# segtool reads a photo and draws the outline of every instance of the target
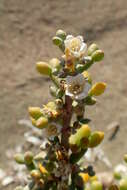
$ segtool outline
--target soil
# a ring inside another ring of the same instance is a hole
[[[93,119],[91,125],[97,129],[100,129],[106,131],[107,126],[116,120],[120,125],[120,130],[115,139],[111,143],[106,139],[102,145],[113,165],[114,165],[122,161],[123,154],[127,152],[126,144],[127,140],[126,136],[127,132],[127,79],[127,1],[125,0],[77,0],[35,0],[0,0],[0,73],[0,146],[0,168],[6,168],[7,159],[5,155],[5,151],[10,148],[14,147],[22,141],[25,128],[18,125],[18,120],[29,117],[27,111],[28,106],[40,106],[51,98],[48,92],[49,80],[46,78],[40,76],[35,69],[35,64],[37,61],[46,60],[55,56],[59,57],[61,53],[52,43],[52,38],[55,34],[56,30],[60,28],[65,30],[67,32],[76,35],[80,34],[84,36],[85,41],[89,44],[93,42],[97,43],[105,53],[105,58],[103,62],[95,65],[89,70],[92,76],[94,81],[103,81],[107,83],[108,87],[106,93],[102,96],[98,98],[98,102],[96,106],[87,109],[88,116]],[[8,190],[12,190],[11,186]]]

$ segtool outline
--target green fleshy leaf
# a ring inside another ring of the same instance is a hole
[[[81,125],[83,124],[87,124],[92,121],[90,120],[92,119],[87,118],[83,118],[79,120],[79,122]]]
[[[16,154],[15,154],[14,158],[17,163],[20,164],[25,164],[24,158],[24,154],[18,153]]]
[[[88,149],[83,149],[78,153],[72,153],[70,156],[70,163],[74,164],[78,162],[86,152],[87,150]]]
[[[57,36],[61,38],[63,40],[67,39],[66,38],[66,32],[60,29],[58,31],[57,29],[56,36]]]
[[[84,103],[87,105],[92,105],[96,104],[96,99],[93,97],[89,96],[84,99]]]

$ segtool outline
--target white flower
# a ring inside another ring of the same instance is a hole
[[[54,136],[56,136],[60,134],[62,127],[60,124],[53,122],[51,122],[47,127],[43,129],[44,138],[45,137],[49,138],[47,137],[54,138]]]
[[[80,36],[75,37],[71,35],[68,35],[65,40],[64,42],[65,44],[65,53],[67,49],[71,55],[72,56],[78,58],[82,57],[85,53],[87,48],[87,44],[85,42],[84,44],[83,38],[84,37]]]
[[[67,95],[71,97],[73,98],[71,99],[81,100],[88,96],[88,91],[90,90],[91,86],[82,74],[79,74],[75,76],[67,76],[66,81],[67,86],[66,87],[66,93],[65,91],[66,95]]]

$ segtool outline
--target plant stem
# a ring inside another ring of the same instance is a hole
[[[72,115],[72,99],[68,96],[66,94],[65,99],[65,101],[63,113],[63,125],[62,132],[61,141],[62,145],[66,148],[67,151],[69,149],[69,145],[68,141],[70,134],[70,123]]]

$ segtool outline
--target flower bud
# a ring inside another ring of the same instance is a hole
[[[89,93],[90,96],[98,96],[104,93],[104,92],[106,88],[106,83],[100,82],[95,84],[94,84],[90,90]]]
[[[24,155],[24,159],[26,164],[30,165],[32,163],[33,159],[33,153],[31,151],[27,151]]]
[[[120,187],[120,190],[127,190],[127,178],[123,178],[125,179],[120,180],[120,185],[119,183]]]
[[[49,64],[45,62],[37,62],[36,65],[37,70],[40,74],[50,76],[52,72],[52,70]]]
[[[55,36],[55,38],[54,36],[52,40],[54,44],[54,45],[59,46],[61,46],[63,42],[63,40],[59,37]]]
[[[32,118],[37,119],[42,116],[42,113],[40,108],[38,107],[29,107],[28,110],[29,113]]]
[[[45,117],[40,117],[36,122],[36,127],[40,129],[42,129],[46,127],[48,123],[48,119]]]
[[[93,181],[91,184],[91,190],[103,190],[102,184],[98,181]]]
[[[95,51],[99,49],[97,45],[93,43],[93,44],[90,45],[88,49],[88,56],[91,56]]]
[[[61,65],[60,64],[60,60],[56,58],[52,58],[49,62],[50,65],[54,68],[55,68],[59,69]]]
[[[127,154],[125,154],[124,156],[124,160],[127,164]]]
[[[57,29],[56,36],[57,36],[64,40],[65,40],[66,36],[66,32],[60,29],[58,31]]]
[[[102,60],[103,60],[104,56],[104,52],[101,50],[96,50],[92,55],[92,59],[94,62],[98,62]]]
[[[30,173],[31,176],[36,179],[40,179],[41,177],[41,172],[39,170],[35,169],[36,170],[32,170]]]
[[[82,125],[78,130],[77,128],[77,132],[75,134],[71,135],[69,139],[69,143],[73,145],[76,144],[78,146],[80,146],[80,142],[82,138],[88,138],[90,136],[91,132],[91,131],[88,125]]]
[[[55,97],[57,96],[57,88],[55,86],[51,86],[49,87],[51,95]]]
[[[18,154],[15,154],[14,158],[15,160],[18,164],[25,164],[24,157],[24,155],[20,153],[16,153]]]
[[[99,131],[95,131],[94,133],[90,135],[89,140],[89,147],[93,148],[94,147],[95,147],[100,144],[104,137],[104,133]]]

